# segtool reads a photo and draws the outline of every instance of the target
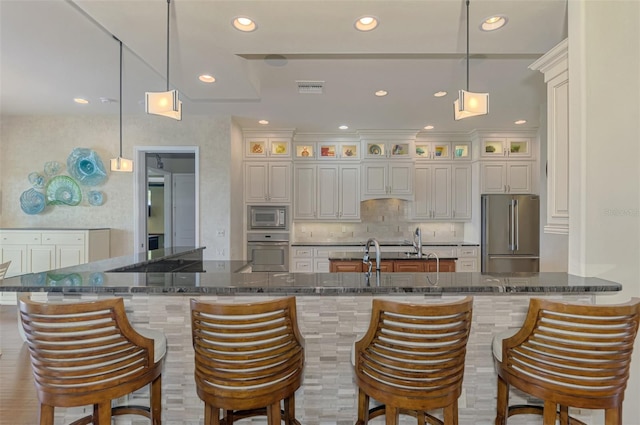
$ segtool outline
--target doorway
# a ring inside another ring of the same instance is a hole
[[[198,154],[198,147],[135,147],[136,164],[141,164],[135,168],[135,183],[134,192],[135,204],[134,249],[136,253],[177,246],[198,246],[199,240],[198,187],[199,183]]]

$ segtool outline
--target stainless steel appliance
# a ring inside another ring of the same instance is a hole
[[[258,272],[261,271],[288,271],[289,267],[289,233],[276,233],[256,232],[247,234],[247,256],[251,264],[252,271]]]
[[[259,230],[263,229],[276,230],[288,230],[288,206],[257,206],[253,205],[248,207],[248,230]]]
[[[481,246],[482,257],[481,266],[481,272],[539,272],[539,217],[540,213],[539,196],[535,195],[497,195],[482,195],[481,199],[482,223]]]

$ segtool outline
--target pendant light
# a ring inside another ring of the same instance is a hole
[[[119,39],[114,36],[114,38],[119,42],[120,48],[120,80],[119,87],[120,85],[119,104],[119,131],[120,135],[119,139],[119,157],[110,159],[110,165],[111,171],[126,172],[132,172],[133,165],[133,161],[122,157],[122,103],[123,105],[122,96],[122,87],[123,65],[123,43]]]
[[[166,47],[167,53],[167,91],[163,92],[146,92],[145,101],[145,109],[148,114],[152,114],[164,116],[178,120],[181,120],[182,116],[182,103],[179,99],[179,93],[175,90],[170,90],[169,84],[169,49],[170,39],[169,35],[170,25],[170,0],[167,0],[167,43]]]
[[[489,93],[477,93],[469,91],[469,5],[470,1],[466,0],[466,70],[466,90],[459,90],[459,98],[454,101],[454,120],[460,120],[469,117],[488,114],[489,110]]]

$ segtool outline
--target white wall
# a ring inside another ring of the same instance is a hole
[[[0,157],[2,209],[0,213],[0,227],[111,227],[111,256],[119,256],[133,253],[134,229],[133,194],[133,173],[109,173],[109,159],[116,156],[118,151],[119,129],[117,116],[3,116],[0,125]],[[205,258],[227,259],[230,251],[230,232],[231,198],[240,194],[231,191],[230,174],[233,166],[230,141],[231,121],[229,117],[221,118],[185,116],[180,122],[162,117],[148,116],[124,117],[123,126],[123,156],[133,158],[133,146],[200,146],[200,243],[213,249],[205,250]],[[85,147],[95,150],[101,158],[109,174],[107,181],[98,188],[104,192],[106,201],[102,207],[92,207],[85,200],[76,207],[64,206],[48,207],[43,214],[27,215],[20,210],[19,199],[22,192],[29,188],[28,174],[33,171],[42,172],[45,162],[54,160],[65,164],[69,154],[74,147]],[[216,246],[224,248],[225,256],[216,257]],[[216,236],[217,229],[227,229],[222,239]]]
[[[595,276],[620,282],[623,286],[622,292],[614,296],[599,296],[598,303],[620,302],[640,295],[640,103],[640,1],[569,0],[569,8],[570,154],[570,209],[569,272],[577,275]],[[640,339],[636,339],[630,382],[626,392],[622,423],[637,424],[640,417],[640,354]]]

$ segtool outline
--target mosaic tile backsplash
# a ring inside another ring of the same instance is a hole
[[[400,199],[385,199],[383,200],[372,200],[361,202],[361,222],[334,222],[316,223],[294,222],[292,234],[292,240],[299,242],[339,242],[364,241],[371,237],[375,237],[380,241],[398,241],[411,240],[416,227],[420,227],[422,231],[422,238],[424,242],[464,242],[464,223],[446,222],[427,222],[423,223],[410,220],[411,212],[411,203]]]

